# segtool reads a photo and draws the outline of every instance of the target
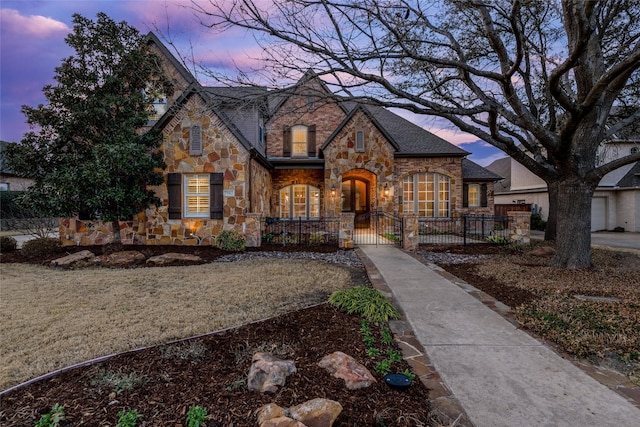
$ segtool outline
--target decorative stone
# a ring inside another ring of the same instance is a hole
[[[296,406],[289,408],[289,417],[299,421],[308,427],[331,427],[343,409],[341,404],[339,402],[328,399],[316,398]]]
[[[96,257],[91,251],[87,250],[83,250],[52,261],[50,266],[56,267],[60,267],[67,268],[73,265],[78,262],[83,261],[87,261],[92,260]]]
[[[95,260],[96,263],[103,266],[116,267],[125,267],[139,264],[145,261],[145,256],[141,252],[137,251],[123,251],[117,252],[111,254],[98,256]]]
[[[283,416],[265,421],[264,423],[260,424],[259,423],[260,427],[308,427],[300,422],[291,418]]]
[[[272,419],[286,416],[286,409],[285,409],[274,403],[269,404],[265,405],[258,410],[257,414],[258,424],[261,425],[265,422]]]
[[[352,357],[342,352],[338,351],[326,356],[319,362],[318,366],[325,369],[336,378],[344,379],[347,389],[352,390],[368,387],[377,381],[366,367],[359,363]]]
[[[180,262],[200,262],[203,260],[198,256],[189,254],[175,253],[167,253],[165,254],[151,257],[145,262],[148,264],[152,264],[158,266],[169,265]]]
[[[260,352],[255,354],[252,359],[252,364],[248,376],[248,386],[249,390],[258,391],[265,393],[273,393],[277,392],[279,387],[284,385],[287,376],[297,371],[293,360],[282,360],[269,353]]]

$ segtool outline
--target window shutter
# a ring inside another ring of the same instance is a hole
[[[283,156],[286,157],[290,157],[291,155],[291,150],[292,136],[291,129],[288,127],[284,129],[283,134]]]
[[[487,207],[488,203],[487,196],[487,184],[481,184],[480,188],[481,206],[482,207]]]
[[[169,173],[167,176],[168,200],[168,219],[180,219],[182,215],[182,207],[181,209],[182,201],[182,178],[180,173]]]
[[[190,146],[189,150],[190,154],[202,154],[202,128],[198,125],[193,125],[190,129]]]
[[[364,137],[364,131],[360,130],[356,131],[356,138],[355,151],[358,152],[363,152],[364,150],[364,142],[365,144]]]
[[[224,173],[210,173],[210,215],[211,219],[223,219],[223,179]]]
[[[468,207],[469,205],[469,185],[467,184],[463,184],[463,207]]]
[[[311,125],[310,127],[309,125],[307,132],[308,156],[311,157],[315,157],[316,155],[316,127],[315,125]]]

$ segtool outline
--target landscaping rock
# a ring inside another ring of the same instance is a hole
[[[320,398],[316,398],[308,401],[296,406],[289,408],[289,417],[299,421],[308,427],[331,427],[343,409],[340,403],[332,400]]]
[[[265,393],[273,393],[277,392],[279,387],[284,385],[288,375],[297,371],[293,360],[282,360],[274,356],[270,353],[264,353],[260,352],[255,354],[252,359],[252,364],[249,372],[247,381],[249,390],[258,391]]]
[[[111,267],[125,267],[139,264],[145,261],[145,255],[138,251],[122,251],[120,252],[116,252],[106,255],[102,255],[97,257],[95,261],[99,265]]]
[[[368,387],[377,381],[365,366],[359,363],[352,357],[342,352],[335,352],[326,356],[319,362],[318,366],[325,369],[336,378],[344,379],[346,384],[347,389],[352,390]]]
[[[285,427],[294,426],[298,427],[302,426],[311,427],[331,427],[343,409],[340,403],[332,400],[320,398],[316,398],[290,408],[289,409],[283,408],[274,403],[263,406],[258,412],[258,425],[261,427]]]
[[[177,253],[167,253],[165,254],[151,257],[145,262],[148,264],[152,264],[157,266],[170,265],[175,263],[190,262],[202,262],[202,258],[198,256],[189,254]]]
[[[55,267],[59,267],[68,268],[79,262],[92,260],[96,257],[92,252],[87,250],[83,250],[52,261],[51,266]]]
[[[552,247],[548,246],[542,246],[530,252],[530,255],[534,256],[543,257],[549,257],[554,255],[556,250]]]

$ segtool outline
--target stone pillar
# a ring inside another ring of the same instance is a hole
[[[419,226],[418,215],[413,213],[409,214],[404,214],[401,216],[403,224],[403,234],[402,238],[403,244],[403,249],[408,250],[414,251],[418,249],[419,241]]]
[[[261,235],[262,213],[247,213],[244,225],[244,232],[246,240],[246,247],[261,247]]]
[[[530,212],[514,211],[508,211],[507,214],[510,220],[509,223],[509,239],[511,243],[520,244],[530,244],[530,222],[531,214]]]
[[[341,213],[340,218],[339,241],[339,248],[346,249],[350,249],[354,247],[354,229],[355,213],[351,212],[344,212],[346,213]]]

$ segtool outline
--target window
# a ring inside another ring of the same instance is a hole
[[[284,128],[283,143],[283,157],[312,157],[316,156],[316,129],[315,125],[306,126],[302,125],[298,125],[291,127]]]
[[[415,213],[422,217],[449,217],[450,213],[450,179],[443,175],[428,173],[420,173],[408,176],[403,179],[403,212],[408,213]]]
[[[281,218],[320,218],[320,189],[315,186],[294,184],[281,189],[279,193],[279,209]]]
[[[219,173],[201,174],[192,174],[170,173],[167,176],[168,200],[168,211],[169,219],[194,218],[200,218],[223,219],[223,173]]]
[[[357,131],[356,132],[356,136],[355,151],[358,152],[363,152],[365,148],[364,131],[360,130],[359,130]]]
[[[487,207],[488,203],[487,194],[487,186],[486,182],[481,184],[463,184],[463,207]]]
[[[307,155],[307,126],[294,126],[292,129],[292,149],[291,153],[292,157],[298,157]]]
[[[477,184],[469,184],[468,187],[468,206],[471,207],[476,207],[480,206],[480,186]]]
[[[168,106],[168,102],[165,94],[160,91],[156,90],[150,85],[143,91],[148,100],[150,98],[151,106],[149,117],[149,120],[153,122],[158,121],[164,114],[167,110]]]
[[[189,218],[209,218],[209,202],[210,198],[209,181],[209,174],[184,174],[184,204],[185,208],[184,217]]]

